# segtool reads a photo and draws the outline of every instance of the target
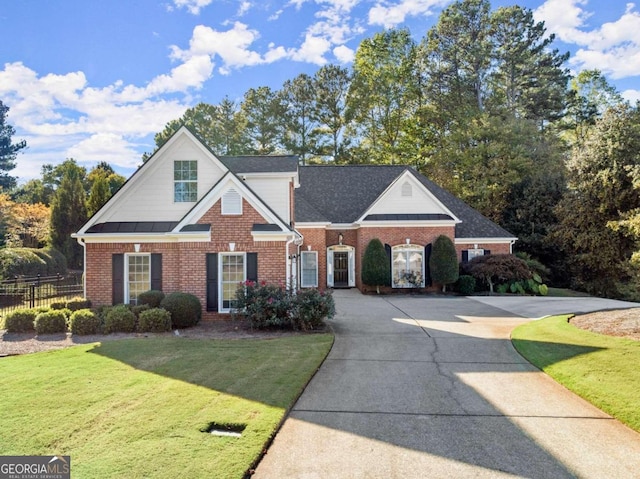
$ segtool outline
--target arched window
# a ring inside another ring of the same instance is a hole
[[[392,286],[395,288],[416,288],[425,286],[424,275],[424,247],[417,245],[405,244],[392,247]]]

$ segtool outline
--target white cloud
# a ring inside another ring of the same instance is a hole
[[[333,53],[336,58],[340,63],[345,64],[352,62],[355,58],[355,54],[354,50],[344,45],[341,45],[333,49]]]
[[[404,22],[407,16],[426,16],[434,14],[433,7],[443,7],[452,0],[401,0],[396,3],[385,1],[378,2],[374,7],[370,9],[368,16],[368,21],[370,25],[380,25],[386,28],[392,28]]]
[[[82,163],[95,163],[104,161],[113,166],[128,168],[135,168],[141,161],[141,156],[132,146],[130,141],[124,139],[123,136],[113,133],[96,133],[68,148],[65,156],[69,158],[80,159]]]
[[[624,99],[628,101],[632,104],[634,104],[639,101],[640,101],[640,90],[629,89],[622,92],[621,94]]]
[[[640,75],[640,14],[636,11],[634,3],[628,3],[625,10],[617,20],[603,24],[599,27],[590,29],[588,23],[592,13],[586,10],[589,4],[589,0],[548,0],[533,12],[537,21],[544,20],[548,33],[555,33],[560,41],[580,46],[569,62],[575,69],[598,69],[602,71],[613,79],[617,79]]]
[[[247,1],[242,1],[239,7],[238,11],[236,15],[240,17],[244,16],[250,9],[253,6],[251,2]]]
[[[213,0],[172,0],[177,8],[186,8],[188,12],[194,15],[199,15],[201,9],[207,6],[213,2]]]

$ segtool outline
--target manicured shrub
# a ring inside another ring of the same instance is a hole
[[[61,310],[65,308],[66,308],[66,301],[57,301],[50,303],[49,308],[55,310]]]
[[[134,332],[136,327],[136,318],[133,312],[125,305],[118,305],[108,309],[105,313],[104,322],[104,333],[109,334],[115,332]]]
[[[149,305],[150,308],[159,308],[161,301],[165,298],[165,294],[161,291],[155,290],[150,290],[140,294],[137,299],[138,305]]]
[[[250,321],[251,327],[261,329],[274,327],[282,329],[288,329],[293,327],[292,311],[293,309],[292,297],[291,293],[281,286],[263,283],[258,284],[253,281],[246,281],[239,286],[236,292],[236,303],[234,313],[237,316],[245,317]]]
[[[380,293],[379,286],[390,286],[391,282],[391,272],[390,263],[383,245],[379,239],[374,238],[367,245],[362,262],[362,269],[361,278],[363,283],[371,286],[375,286],[378,294]]]
[[[476,284],[476,280],[473,276],[469,275],[460,275],[456,284],[456,290],[460,293],[464,295],[470,295],[475,292]]]
[[[172,326],[175,328],[186,328],[194,326],[199,322],[202,316],[202,307],[198,298],[192,294],[186,293],[174,292],[166,296],[160,303],[160,307],[166,309],[171,315]]]
[[[140,314],[144,311],[151,309],[149,305],[147,304],[141,304],[143,305],[138,305],[130,306],[131,311],[133,312],[137,319],[138,317],[139,319]]]
[[[66,331],[66,326],[67,317],[63,310],[48,310],[50,311],[38,313],[34,321],[34,327],[37,334],[44,334],[61,333]]]
[[[429,262],[429,266],[433,283],[442,285],[442,291],[445,292],[447,285],[455,283],[458,279],[459,275],[459,266],[457,254],[453,241],[447,235],[440,235],[435,240],[432,246],[432,250]]]
[[[16,276],[34,277],[38,275],[47,276],[58,274],[66,274],[67,269],[65,257],[58,251],[52,248],[37,249],[19,247],[21,248],[4,248],[0,249],[0,277],[5,278],[12,278]]]
[[[101,322],[100,318],[93,312],[89,309],[81,309],[73,312],[67,322],[68,328],[71,333],[75,335],[84,335],[97,334],[100,332]]]
[[[76,297],[67,301],[65,307],[72,311],[76,311],[91,308],[91,301],[85,298],[81,297]]]
[[[4,327],[8,332],[17,333],[30,332],[34,330],[34,321],[38,313],[37,311],[30,309],[21,309],[19,310],[15,310],[7,314],[4,318]]]
[[[160,308],[152,308],[141,312],[138,321],[138,331],[143,332],[163,332],[170,331],[172,326],[171,315],[167,310]]]
[[[297,293],[293,299],[294,305],[293,325],[294,329],[307,330],[319,329],[324,326],[324,319],[333,317],[335,313],[335,304],[332,295],[330,291],[320,291],[314,288],[301,290]]]

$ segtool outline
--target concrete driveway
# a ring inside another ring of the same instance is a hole
[[[293,409],[255,473],[256,478],[453,478],[465,477],[588,478],[640,478],[640,436],[570,392],[529,364],[514,350],[509,339],[511,329],[531,318],[554,313],[629,307],[628,303],[586,298],[541,301],[537,298],[452,298],[405,296],[363,296],[355,290],[335,291],[338,314],[332,322],[337,338],[330,354]]]

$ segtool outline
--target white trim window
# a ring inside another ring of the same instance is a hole
[[[247,265],[245,253],[220,253],[219,270],[220,285],[219,304],[219,312],[229,312],[234,308],[236,301],[236,292],[240,284],[246,281],[246,267]]]
[[[476,248],[474,249],[468,249],[467,252],[467,261],[471,261],[474,258],[479,256],[483,256],[485,254],[485,250]]]
[[[424,273],[424,247],[417,245],[405,244],[392,247],[392,288],[416,288],[425,286]]]
[[[151,254],[125,254],[126,261],[125,270],[126,271],[125,292],[125,299],[126,303],[136,305],[139,294],[151,290]]]
[[[300,264],[301,274],[301,287],[305,288],[318,287],[318,251],[302,251]]]
[[[188,161],[174,161],[174,202],[197,202],[197,161],[190,160]]]

